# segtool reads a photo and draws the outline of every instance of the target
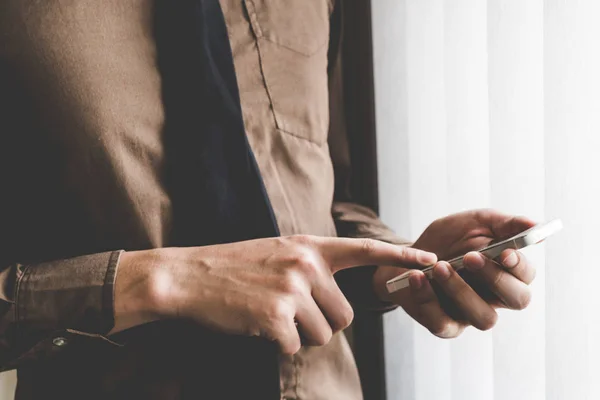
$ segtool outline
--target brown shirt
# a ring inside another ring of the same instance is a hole
[[[0,3],[0,173],[2,192],[0,199],[0,364],[3,370],[19,368],[18,399],[49,398],[58,393],[75,393],[82,398],[114,398],[122,382],[135,382],[137,395],[149,399],[181,399],[183,388],[202,378],[192,374],[194,359],[176,345],[164,350],[164,334],[154,326],[139,327],[118,338],[105,338],[113,323],[113,287],[120,251],[170,246],[172,234],[172,202],[164,174],[165,154],[163,131],[165,121],[153,28],[153,2],[148,0],[5,0]],[[337,55],[328,60],[330,37],[338,36],[341,26],[329,26],[334,0],[221,0],[230,38],[239,85],[245,126],[282,234],[371,237],[402,244],[371,210],[352,203],[337,187],[344,187],[349,168],[341,103],[341,71]],[[326,347],[304,347],[296,356],[280,358],[282,397],[293,399],[362,399],[356,367],[344,334],[337,334]],[[361,289],[347,291],[355,306],[368,306],[360,290],[368,291],[369,282],[359,282]],[[201,398],[215,398],[198,390]],[[75,388],[64,392],[64,384]],[[185,178],[192,184],[194,175]]]

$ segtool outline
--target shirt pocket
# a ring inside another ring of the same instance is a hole
[[[329,121],[327,59],[329,36],[329,19],[331,8],[331,0],[244,0],[249,19],[258,47],[262,75],[268,92],[275,121],[278,129],[285,133],[320,144],[326,143]]]

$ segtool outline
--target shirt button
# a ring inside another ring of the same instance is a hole
[[[53,339],[53,345],[57,346],[58,347],[64,347],[68,343],[66,338],[62,337],[58,337]]]

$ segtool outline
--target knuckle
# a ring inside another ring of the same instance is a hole
[[[272,326],[275,331],[279,331],[283,325],[284,327],[288,320],[293,318],[292,308],[289,302],[281,298],[276,298],[269,303],[266,308],[267,317],[270,326]]]
[[[327,327],[323,328],[317,337],[315,337],[315,345],[318,346],[323,346],[329,343],[333,335],[331,328]]]
[[[284,355],[286,355],[290,356],[295,354],[300,350],[301,346],[301,344],[299,340],[291,340],[289,343],[285,341],[285,344],[281,346],[281,350]]]
[[[281,281],[281,289],[284,293],[292,295],[301,295],[304,291],[304,283],[301,276],[293,270],[285,270],[285,272]]]
[[[317,259],[317,255],[313,252],[308,250],[304,250],[299,252],[295,257],[294,263],[296,268],[298,268],[306,277],[312,278],[318,273],[319,267],[319,263]]]
[[[532,296],[532,294],[530,290],[523,290],[522,292],[517,298],[512,307],[513,308],[517,310],[523,310],[528,307],[531,302]]]
[[[409,256],[411,251],[414,251],[414,249],[407,246],[398,246],[397,248],[398,254],[401,259],[405,259]]]
[[[497,313],[493,311],[491,311],[482,315],[481,319],[478,323],[476,327],[478,329],[482,331],[486,331],[492,329],[496,324],[498,317]]]
[[[457,337],[461,335],[464,330],[464,326],[459,324],[455,321],[448,319],[445,320],[437,321],[427,328],[433,335],[442,339],[452,339]]]
[[[431,333],[435,336],[446,339],[448,338],[452,338],[451,331],[449,324],[445,323],[440,323],[432,325],[428,328]]]
[[[349,305],[348,306],[345,310],[342,315],[342,329],[344,329],[348,327],[353,322],[354,316],[354,312],[353,308]]]
[[[300,350],[301,344],[296,330],[289,328],[294,315],[294,311],[289,301],[283,298],[279,298],[271,301],[263,307],[266,319],[262,322],[257,322],[259,335],[267,339],[278,343],[282,353],[286,355],[292,355],[296,353]]]
[[[367,238],[363,238],[365,239],[361,239],[361,248],[364,254],[371,254],[375,251],[376,247],[376,241],[373,239]]]
[[[351,306],[348,304],[340,309],[335,317],[331,319],[331,327],[334,332],[337,332],[347,328],[352,322],[354,318],[354,312]]]
[[[300,235],[295,235],[291,236],[292,241],[300,245],[309,245],[314,244],[314,236],[302,234]]]
[[[275,248],[285,248],[289,246],[289,238],[284,236],[280,236],[276,237],[270,238],[271,243],[273,244]]]
[[[505,277],[507,273],[502,271],[499,271],[492,279],[492,285],[497,288],[501,286]]]

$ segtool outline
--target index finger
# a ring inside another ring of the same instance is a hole
[[[359,238],[320,238],[316,244],[319,248],[321,254],[330,267],[333,273],[350,267],[373,265],[378,266],[382,265],[391,266],[425,266],[433,264],[437,261],[437,256],[432,253],[406,246],[395,245],[373,239]]]

